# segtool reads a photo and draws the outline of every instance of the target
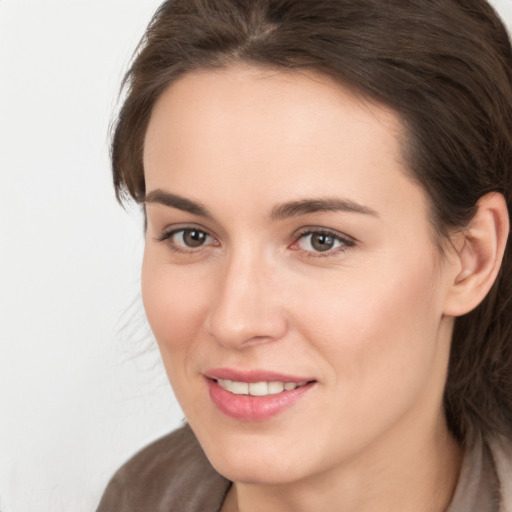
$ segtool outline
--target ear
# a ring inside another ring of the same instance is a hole
[[[473,310],[485,297],[493,285],[501,265],[509,232],[509,217],[506,202],[503,196],[496,192],[485,194],[477,203],[477,210],[468,227],[456,237],[458,241],[454,241],[455,253],[455,264],[450,278],[449,289],[445,304],[444,313],[450,316],[461,316]]]

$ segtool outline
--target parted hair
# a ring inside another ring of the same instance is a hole
[[[318,71],[350,87],[367,99],[385,104],[397,113],[407,133],[403,151],[410,176],[422,186],[430,200],[432,224],[440,247],[450,234],[469,225],[480,197],[493,190],[503,194],[512,213],[512,51],[509,36],[497,14],[485,0],[168,0],[161,5],[146,30],[123,82],[124,99],[113,128],[111,150],[112,169],[117,198],[121,201],[129,197],[141,203],[145,195],[143,159],[144,138],[153,106],[164,90],[177,78],[192,70],[221,68],[240,63],[275,69]],[[478,435],[502,434],[512,438],[512,258],[509,244],[498,276],[489,294],[475,310],[456,319],[444,399],[445,412],[449,428],[461,442],[471,443]]]

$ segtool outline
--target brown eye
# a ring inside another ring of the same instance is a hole
[[[313,249],[321,252],[329,250],[333,248],[335,244],[335,240],[334,237],[328,234],[320,233],[313,233],[311,237],[310,243]]]
[[[332,252],[333,254],[340,250],[348,249],[354,245],[354,241],[347,237],[328,231],[319,230],[317,231],[310,231],[302,234],[296,243],[296,247],[301,249],[310,253],[327,253]]]
[[[207,245],[215,245],[215,239],[204,231],[196,228],[184,228],[161,234],[156,240],[160,242],[165,242],[173,249],[177,251],[198,249]]]
[[[205,232],[195,229],[185,229],[175,235],[176,236],[182,239],[183,245],[192,248],[196,248],[204,245],[208,238],[208,236]]]

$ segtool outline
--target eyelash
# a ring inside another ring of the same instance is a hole
[[[167,242],[170,249],[174,252],[181,254],[185,254],[198,253],[206,247],[205,245],[201,245],[196,248],[190,247],[183,245],[176,244],[172,239],[176,234],[182,233],[183,235],[187,232],[196,232],[214,240],[214,238],[205,231],[199,228],[193,227],[184,227],[180,228],[167,231],[163,231],[156,239],[157,242]]]
[[[320,235],[330,237],[334,242],[339,244],[337,247],[328,249],[324,251],[318,251],[302,249],[308,258],[319,258],[332,256],[340,253],[345,252],[354,246],[356,242],[353,238],[330,229],[326,228],[305,228],[296,235],[295,241],[289,246],[295,250],[301,251],[300,248],[293,248],[300,243],[299,242],[307,237],[311,237],[315,235]]]
[[[295,241],[288,247],[293,250],[303,252],[307,258],[319,258],[332,256],[341,252],[345,252],[354,246],[356,242],[353,238],[330,229],[326,228],[305,228],[295,235]],[[208,232],[199,228],[191,227],[180,228],[162,232],[159,236],[154,239],[158,242],[166,242],[171,250],[176,253],[183,254],[189,254],[202,252],[208,245],[203,244],[195,248],[186,246],[185,244],[178,244],[172,241],[173,237],[181,232],[183,237],[188,232],[196,232],[207,238],[215,239]],[[335,244],[339,244],[337,247],[328,249],[324,251],[319,251],[303,249],[296,247],[301,240],[315,235],[321,235],[332,238]]]

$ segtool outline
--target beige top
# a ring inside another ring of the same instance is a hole
[[[190,428],[186,426],[156,441],[138,453],[118,470],[108,485],[96,512],[219,512],[231,483],[215,471],[208,461]],[[508,442],[496,439],[488,443],[478,442],[464,457],[459,481],[451,504],[445,512],[512,512],[512,445]]]

